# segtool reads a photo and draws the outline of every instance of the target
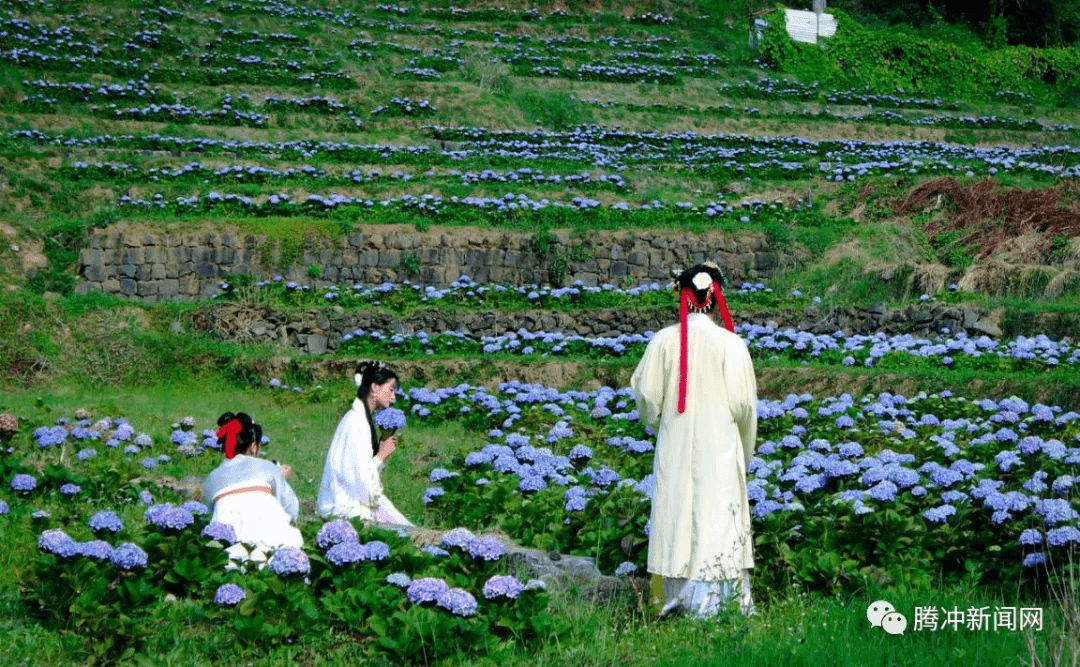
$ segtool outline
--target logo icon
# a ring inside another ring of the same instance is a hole
[[[872,627],[880,627],[886,632],[893,635],[903,634],[907,627],[908,621],[904,615],[896,611],[894,606],[890,602],[883,600],[879,600],[870,604],[867,609],[866,616]]]

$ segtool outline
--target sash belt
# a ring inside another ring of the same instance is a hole
[[[273,491],[271,487],[267,485],[252,485],[254,486],[243,487],[230,490],[218,494],[212,499],[214,504],[223,498],[231,495],[250,492],[264,492],[269,494],[273,494]]]

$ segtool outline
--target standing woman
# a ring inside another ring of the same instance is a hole
[[[259,458],[263,430],[247,413],[225,413],[220,419],[223,434],[219,441],[225,451],[233,454],[213,470],[204,481],[204,499],[213,504],[212,521],[233,526],[238,542],[227,549],[233,560],[265,561],[268,553],[284,546],[302,547],[303,541],[300,531],[291,524],[297,520],[299,506],[297,497],[285,478],[285,473],[280,466]],[[252,550],[249,554],[243,544],[251,545]]]
[[[753,544],[746,475],[755,447],[757,423],[756,381],[750,354],[731,323],[721,288],[723,277],[716,265],[698,265],[680,275],[676,285],[680,301],[680,322],[659,331],[648,344],[631,380],[641,421],[658,430],[654,461],[655,488],[650,519],[648,571],[663,578],[664,604],[661,614],[682,610],[700,618],[716,613],[724,599],[735,598],[744,614],[752,611],[749,571],[753,566]],[[726,328],[716,322],[718,312],[723,317]]]
[[[351,408],[339,422],[327,456],[317,502],[318,510],[323,517],[359,518],[384,523],[412,525],[383,493],[380,472],[390,454],[397,448],[396,434],[379,441],[373,417],[374,413],[391,405],[395,399],[395,393],[400,384],[398,376],[384,364],[376,361],[365,361],[358,364],[354,377],[358,392]]]

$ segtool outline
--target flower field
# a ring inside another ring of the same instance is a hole
[[[623,664],[1013,664],[1075,655],[1079,616],[1064,591],[1080,541],[1080,382],[1079,129],[1076,48],[992,47],[952,25],[873,31],[838,11],[838,36],[806,50],[783,37],[778,11],[752,19],[739,3],[372,3],[284,0],[86,2],[0,0],[0,531],[5,664]],[[754,618],[725,613],[715,624],[655,618],[645,572],[656,438],[640,421],[626,380],[655,332],[634,318],[677,320],[672,294],[653,268],[685,260],[724,262],[726,298],[759,374],[758,446],[747,476],[755,545]],[[199,497],[202,478],[221,461],[212,418],[228,407],[258,412],[271,457],[290,465],[304,547],[280,549],[262,566],[230,561],[237,537]],[[382,359],[403,376],[397,403],[374,420],[401,440],[383,475],[387,493],[420,530],[395,530],[318,517],[313,505],[330,435],[355,389],[348,380],[358,359]],[[1045,635],[866,634],[863,607],[875,599],[920,606],[935,592],[951,605],[1028,604],[1047,607]],[[556,577],[530,568],[522,550],[596,565],[588,575]],[[725,239],[688,254],[670,239]],[[196,283],[139,290],[141,280]]]

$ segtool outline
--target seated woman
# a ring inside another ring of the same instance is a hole
[[[276,464],[258,458],[263,430],[245,413],[226,413],[223,417],[223,448],[233,456],[226,459],[208,475],[204,483],[204,500],[213,505],[212,521],[232,525],[239,542],[228,549],[230,558],[241,561],[249,560],[258,562],[267,560],[267,553],[284,546],[302,547],[303,541],[300,531],[291,524],[297,519],[299,506],[297,497],[285,478],[286,472]],[[251,545],[252,550],[249,554],[243,544]]]
[[[357,386],[357,394],[350,409],[339,422],[327,456],[317,502],[318,510],[323,517],[359,518],[384,523],[412,525],[384,494],[379,472],[389,456],[396,448],[397,441],[394,434],[379,441],[373,418],[375,412],[392,404],[399,384],[398,376],[386,366],[378,362],[363,362],[357,366],[354,380]]]

